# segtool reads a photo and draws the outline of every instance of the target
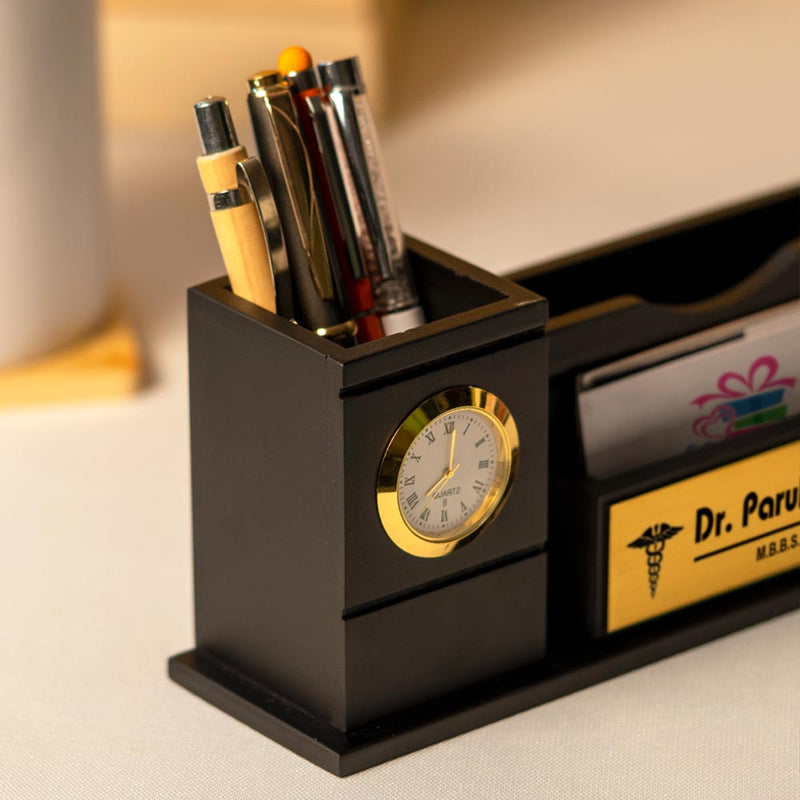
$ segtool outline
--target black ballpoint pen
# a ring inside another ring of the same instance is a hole
[[[351,320],[343,295],[340,279],[330,265],[313,183],[313,177],[295,115],[294,103],[288,88],[277,71],[264,71],[251,77],[248,105],[258,150],[273,193],[284,236],[292,279],[296,322],[322,335],[349,343],[357,329],[356,323]]]

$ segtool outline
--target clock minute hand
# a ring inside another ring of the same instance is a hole
[[[455,446],[456,430],[454,426],[451,436],[451,442],[450,453],[449,458],[448,471],[452,473],[454,471],[453,468],[454,444]]]

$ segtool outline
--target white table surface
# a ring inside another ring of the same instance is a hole
[[[0,416],[0,502],[4,551],[0,564],[0,795],[4,798],[586,798],[759,798],[795,800],[800,794],[800,612],[779,618],[346,779],[336,779],[201,701],[166,678],[166,657],[193,646],[184,288],[222,271],[194,169],[195,134],[189,126],[175,136],[115,135],[110,145],[110,253],[126,306],[142,332],[152,372],[149,386],[131,401],[3,412]],[[797,180],[800,175],[800,113],[798,103],[797,11],[787,2],[768,3],[766,22],[741,1],[695,32],[693,7],[682,2],[679,25],[663,5],[646,16],[632,4],[604,30],[571,29],[561,48],[545,47],[537,60],[523,48],[505,64],[500,83],[486,75],[436,99],[386,133],[386,155],[404,225],[411,233],[498,272]],[[698,70],[691,56],[711,49],[714,69]],[[630,36],[635,24],[637,47],[618,47],[617,37]],[[486,109],[503,109],[489,125]]]

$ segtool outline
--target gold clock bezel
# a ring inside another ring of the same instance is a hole
[[[495,517],[506,500],[515,476],[519,458],[519,436],[514,418],[505,403],[492,393],[475,386],[459,386],[446,389],[425,400],[406,417],[394,433],[380,463],[376,490],[378,514],[385,531],[394,544],[406,553],[423,558],[441,557],[468,543],[484,531]],[[453,535],[445,539],[433,539],[412,527],[401,511],[397,481],[405,455],[424,427],[437,418],[460,408],[468,408],[488,418],[497,427],[499,444],[503,452],[498,455],[498,465],[505,464],[505,471],[478,507],[463,524],[456,527]]]

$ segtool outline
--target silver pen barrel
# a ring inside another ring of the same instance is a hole
[[[294,308],[298,323],[313,330],[334,329],[348,318],[340,287],[330,265],[313,186],[313,177],[296,119],[293,101],[287,86],[282,82],[280,74],[274,71],[266,71],[249,78],[248,105],[259,155],[270,184],[283,231],[292,279]]]
[[[353,277],[357,280],[368,277],[367,256],[361,249],[365,243],[371,250],[371,242],[365,224],[335,118],[331,113],[331,107],[324,98],[317,96],[309,96],[305,100],[318,143],[321,157],[327,177]]]
[[[384,325],[388,333],[425,323],[408,265],[403,237],[389,192],[375,127],[357,57],[318,64],[318,71],[335,113],[343,146],[346,152],[366,228],[372,241],[378,267],[377,273],[371,274],[378,308],[384,316]]]

